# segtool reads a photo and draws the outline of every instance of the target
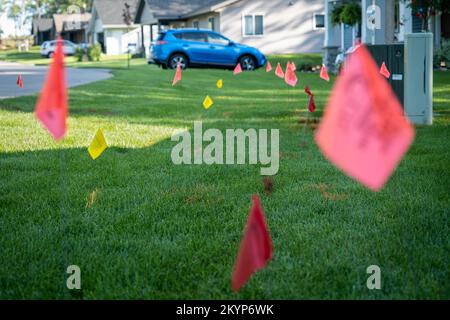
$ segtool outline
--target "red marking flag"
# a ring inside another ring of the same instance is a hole
[[[239,251],[234,267],[232,278],[232,288],[235,293],[249,280],[253,273],[265,267],[267,263],[272,257],[273,251],[271,238],[268,230],[263,211],[260,205],[260,201],[258,195],[253,195],[253,203],[241,243]]]
[[[176,71],[172,84],[172,86],[175,86],[180,80],[181,82],[182,76],[182,72],[180,63],[179,65],[178,63]]]
[[[345,68],[345,73],[338,78],[332,92],[321,123],[315,137],[317,144],[325,156],[335,165],[347,174],[367,187],[376,191],[381,189],[388,179],[413,141],[415,136],[414,129],[404,116],[402,108],[397,98],[388,83],[380,77],[378,68],[365,46],[361,46],[355,52],[351,54]]]
[[[242,64],[238,63],[234,70],[233,74],[236,75],[243,72],[242,71],[241,65]]]
[[[283,76],[285,76],[280,64],[281,63],[278,63],[276,69],[275,73],[278,77],[283,78],[285,77]]]
[[[21,74],[19,74],[18,77],[17,82],[16,82],[19,87],[22,88],[23,88],[23,82]]]
[[[389,79],[390,77],[390,73],[386,66],[385,62],[383,62],[381,67],[380,70],[380,74],[382,74],[385,78]]]
[[[320,74],[320,78],[321,78],[326,81],[329,82],[330,80],[325,64],[323,64],[321,70]]]
[[[294,65],[290,63],[288,63],[286,69],[285,78],[285,82],[290,86],[295,87],[298,81],[298,79],[295,72]]]
[[[67,126],[68,106],[64,64],[64,55],[62,45],[62,40],[59,36],[57,43],[53,61],[48,72],[45,83],[35,109],[36,116],[49,131],[56,141],[62,139],[66,132]]]
[[[267,72],[271,72],[272,70],[272,66],[270,62],[268,61],[267,60],[266,71]]]
[[[314,96],[310,90],[309,86],[308,85],[305,89],[305,92],[309,95],[310,99],[309,98],[308,108],[309,112],[313,113],[315,111],[316,107],[315,103]]]

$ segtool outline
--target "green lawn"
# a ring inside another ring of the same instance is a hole
[[[0,298],[162,299],[166,298],[213,299],[286,299],[337,298],[376,299],[449,298],[450,130],[450,73],[435,72],[435,124],[430,127],[417,127],[417,139],[384,189],[378,193],[371,192],[347,177],[325,160],[314,143],[311,129],[304,130],[303,118],[306,114],[307,97],[302,89],[308,84],[316,97],[318,111],[313,116],[320,117],[331,88],[315,74],[299,74],[300,84],[295,90],[287,88],[281,80],[263,70],[233,77],[231,71],[196,69],[184,71],[182,85],[171,88],[172,72],[145,65],[145,60],[134,60],[132,70],[121,69],[115,61],[114,77],[109,80],[70,89],[70,115],[68,136],[57,144],[33,117],[36,96],[0,101]],[[174,166],[169,155],[175,143],[169,139],[175,129],[192,128],[194,120],[202,120],[205,128],[280,128],[280,172],[273,178],[274,190],[266,195],[258,166]],[[251,195],[259,192],[273,240],[275,253],[273,260],[236,295],[230,291],[230,276],[251,202]],[[110,147],[95,163],[88,157],[87,147],[97,128],[102,128]],[[72,264],[81,266],[83,292],[72,295],[65,287],[65,269]],[[382,290],[368,291],[366,268],[374,264],[380,266],[382,274]],[[215,105],[206,112],[200,104],[207,93],[214,99]],[[225,81],[220,91],[214,86],[219,77]],[[302,56],[294,59],[302,63]]]

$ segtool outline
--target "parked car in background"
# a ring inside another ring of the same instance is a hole
[[[257,49],[252,47],[236,43],[220,34],[209,30],[187,29],[169,30],[160,33],[156,41],[151,45],[149,64],[153,63],[166,68],[175,69],[179,63],[183,69],[193,66],[227,67],[228,68],[235,67],[239,62],[243,70],[254,70],[265,65],[266,61],[266,57]]]
[[[41,56],[51,58],[53,55],[56,49],[57,40],[53,40],[55,41],[46,41],[41,45],[40,52]],[[77,45],[70,41],[66,40],[62,40],[63,42],[63,50],[65,55],[69,56],[74,55],[77,47]]]

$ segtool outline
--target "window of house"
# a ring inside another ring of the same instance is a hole
[[[198,29],[199,29],[199,21],[193,21],[193,28]]]
[[[264,35],[264,15],[262,14],[247,14],[243,15],[243,32],[244,36],[260,36]]]
[[[213,31],[215,31],[215,19],[214,17],[210,17],[208,20],[208,28]]]
[[[325,28],[325,15],[323,14],[314,14],[314,22],[313,20],[314,25],[314,29],[321,29]]]

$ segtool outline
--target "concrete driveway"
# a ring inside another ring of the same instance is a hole
[[[0,99],[15,97],[34,94],[40,92],[44,83],[48,68],[49,67],[44,67],[0,61]],[[68,86],[71,87],[77,86],[110,78],[112,75],[108,69],[86,69],[66,68],[66,75]],[[22,89],[16,84],[19,73],[21,74],[23,80],[24,88]]]

